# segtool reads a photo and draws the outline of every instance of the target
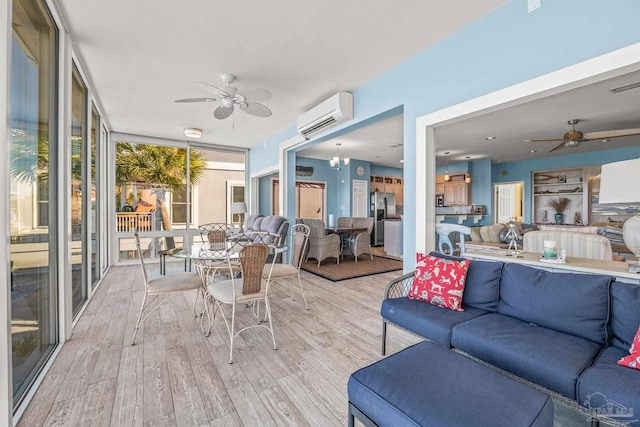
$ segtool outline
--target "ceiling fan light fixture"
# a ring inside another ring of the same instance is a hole
[[[202,129],[196,128],[184,128],[183,132],[185,137],[196,138],[201,138],[202,136]]]

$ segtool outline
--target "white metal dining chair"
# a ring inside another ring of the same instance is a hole
[[[266,279],[263,275],[268,255],[270,251],[276,252],[277,247],[273,245],[257,244],[242,242],[237,242],[228,251],[227,261],[231,270],[233,261],[231,255],[239,249],[238,256],[241,268],[241,278],[232,273],[229,280],[222,280],[208,284],[207,289],[207,300],[214,305],[211,319],[210,328],[217,312],[221,313],[228,331],[230,342],[229,364],[233,362],[233,348],[235,339],[241,332],[253,328],[266,328],[271,334],[274,350],[277,349],[273,328],[268,293],[270,273]],[[247,326],[236,331],[236,318],[238,314],[238,308],[246,306],[251,307],[251,312],[255,315],[257,323]],[[260,321],[259,305],[264,301],[268,326]],[[231,316],[230,323],[222,305],[231,305]]]
[[[465,252],[465,235],[471,235],[471,230],[469,227],[457,224],[445,223],[436,224],[435,230],[438,237],[438,252],[453,256],[455,251],[455,247],[450,238],[450,234],[458,233],[458,237],[457,239],[460,249],[460,256],[463,256]]]
[[[139,233],[136,229],[134,232],[137,254],[139,259],[143,277],[145,291],[132,339],[132,345],[135,345],[135,339],[139,328],[149,316],[155,311],[165,302],[173,296],[180,292],[191,290],[198,290],[202,289],[203,283],[199,275],[194,272],[184,272],[166,275],[161,276],[149,279],[145,265],[143,252],[141,248]],[[149,309],[154,301],[158,302],[143,316],[145,310]],[[158,299],[163,295],[167,295],[163,300]],[[195,305],[195,301],[193,310],[196,316]],[[150,298],[147,305],[148,296]]]
[[[310,228],[306,225],[302,224],[297,224],[292,228],[291,237],[291,245],[292,255],[289,264],[283,264],[277,263],[272,265],[271,272],[271,283],[288,281],[290,286],[292,300],[295,300],[294,295],[294,281],[297,280],[304,302],[306,310],[308,306],[304,293],[300,276],[300,271],[303,260],[308,247],[309,241]],[[270,268],[266,265],[263,277],[267,278]]]

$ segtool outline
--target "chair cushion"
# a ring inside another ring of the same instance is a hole
[[[617,360],[629,353],[615,347],[609,346],[602,352],[594,364],[581,375],[577,385],[578,402],[585,407],[597,410],[604,415],[610,414],[614,411],[618,411],[618,415],[614,417],[620,421],[639,419],[637,412],[640,407],[640,371],[630,369],[617,365]],[[620,411],[633,409],[631,416],[623,417]]]
[[[245,229],[247,230],[251,230],[256,231],[260,229],[255,226],[255,223],[256,219],[261,218],[264,216],[260,214],[253,214],[248,216],[245,225]]]
[[[294,266],[288,264],[274,263],[272,267],[269,265],[265,266],[264,278],[267,278],[269,274],[269,270],[272,268],[270,278],[271,276],[271,280],[280,278],[287,277],[297,276],[299,270]]]
[[[414,426],[552,426],[554,409],[551,398],[543,393],[507,377],[468,358],[428,342],[422,342],[352,373],[348,381],[348,396],[351,403],[363,412],[377,425],[399,427]]]
[[[463,308],[471,307],[492,312],[496,312],[498,307],[499,287],[504,263],[487,261],[471,260],[468,268],[463,297]],[[453,257],[436,252],[431,252],[430,255],[448,259],[461,260],[464,258]]]
[[[609,291],[612,278],[608,276],[598,275],[550,272],[513,263],[507,263],[503,269],[500,287],[500,299],[497,312],[528,322],[587,339],[602,345],[606,345],[611,335],[607,326],[610,307],[610,295]]]
[[[416,266],[415,275],[411,288],[408,293],[408,298],[424,301],[441,307],[448,308],[452,310],[463,311],[462,304],[462,298],[464,290],[469,260],[453,260],[417,253],[416,256]]]
[[[198,274],[194,272],[185,272],[181,273],[171,274],[154,278],[148,280],[148,294],[157,294],[195,289],[197,289],[203,286],[202,280]]]
[[[481,242],[484,240],[483,239],[480,232],[480,227],[471,227],[471,241],[477,242]]]
[[[234,291],[233,285],[235,289],[236,302],[250,301],[264,298],[265,294],[264,282],[259,292],[245,295],[242,294],[243,283],[241,278],[233,280],[224,280],[211,283],[207,287],[207,293],[222,303],[229,304],[233,303]]]
[[[260,225],[260,230],[272,233],[277,234],[279,229],[282,224],[286,219],[283,217],[274,215],[270,215],[263,218],[263,219]]]
[[[595,358],[602,347],[594,342],[571,335],[538,326],[496,313],[490,313],[453,326],[451,341],[453,346],[471,355],[523,378],[574,399],[576,395],[576,383],[579,375]]]
[[[487,313],[486,311],[473,308],[467,308],[464,312],[450,310],[416,300],[412,300],[404,297],[386,299],[382,302],[381,309],[381,316],[388,321],[427,339],[448,348],[451,346],[451,328],[455,325],[482,315]]]
[[[614,281],[611,286],[611,302],[612,306],[611,311],[611,329],[613,337],[611,344],[616,347],[624,351],[628,351],[633,341],[634,335],[640,323],[640,286],[618,281]],[[640,411],[640,407],[636,410]]]

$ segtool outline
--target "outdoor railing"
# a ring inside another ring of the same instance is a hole
[[[153,212],[116,212],[116,232],[131,232],[136,228],[140,231],[153,231]]]

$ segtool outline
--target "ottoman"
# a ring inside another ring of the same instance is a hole
[[[430,342],[421,342],[353,373],[348,380],[349,414],[348,418],[349,426],[353,426],[355,417],[367,426],[488,426],[495,427],[536,426],[553,426],[554,411],[552,399],[542,392],[501,374],[469,358]]]

